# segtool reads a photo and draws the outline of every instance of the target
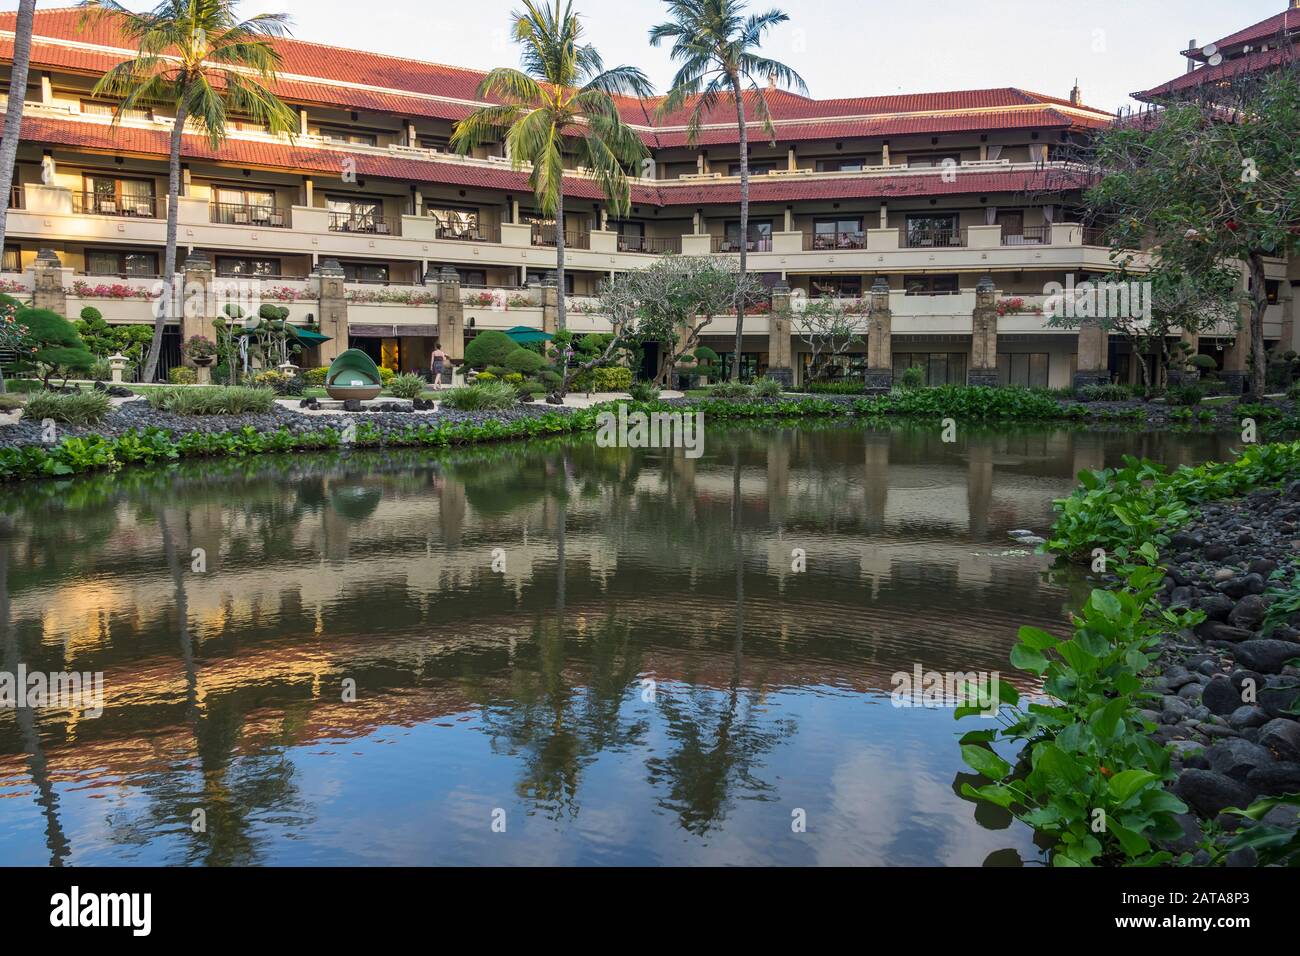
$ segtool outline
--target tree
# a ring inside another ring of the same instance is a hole
[[[42,376],[43,384],[48,388],[50,380],[56,373],[61,373],[65,381],[71,372],[90,370],[95,360],[73,326],[66,318],[51,310],[27,308],[17,312],[16,323],[27,327],[26,341],[31,348],[31,360],[37,364]]]
[[[1300,253],[1300,148],[1300,67],[1294,66],[1268,74],[1241,77],[1230,83],[1205,88],[1193,99],[1174,102],[1159,110],[1126,117],[1101,135],[1092,154],[1101,181],[1086,196],[1096,212],[1110,222],[1106,237],[1118,256],[1125,250],[1150,247],[1158,260],[1186,275],[1197,275],[1229,265],[1246,268],[1250,277],[1249,322],[1252,351],[1250,390],[1257,397],[1265,393],[1266,375],[1263,322],[1268,303],[1264,259]]]
[[[530,181],[540,214],[554,218],[559,293],[557,327],[566,329],[564,172],[566,155],[574,155],[593,175],[616,216],[626,215],[630,207],[630,184],[624,167],[642,162],[649,154],[645,145],[619,114],[615,95],[647,96],[653,91],[641,70],[626,65],[606,70],[596,48],[583,41],[584,29],[570,2],[561,7],[525,0],[524,11],[514,14],[513,39],[522,46],[522,69],[498,68],[489,72],[478,88],[479,97],[499,104],[478,109],[455,125],[450,146],[464,155],[479,146],[504,140],[515,170],[531,165]]]
[[[21,126],[29,74],[31,43],[34,24],[35,0],[20,0],[16,19],[13,57],[9,82],[9,94],[3,129],[3,139],[0,143],[0,248],[3,248],[7,232],[7,220],[13,183],[13,177],[21,131]],[[4,391],[3,380],[0,376],[0,395]]]
[[[29,353],[33,350],[30,341],[30,329],[17,319],[24,306],[19,302],[7,294],[0,294],[0,351],[11,351],[17,353]],[[2,368],[0,368],[0,394],[6,394],[6,385]]]
[[[118,100],[113,120],[115,126],[128,111],[156,104],[174,111],[170,143],[168,209],[164,276],[167,287],[159,303],[143,381],[153,382],[160,357],[163,332],[169,314],[181,311],[176,279],[182,140],[187,123],[202,133],[215,150],[225,141],[229,115],[233,113],[266,125],[273,133],[297,131],[297,115],[270,90],[281,59],[271,40],[287,34],[289,20],[285,14],[260,14],[242,21],[235,15],[236,0],[164,0],[148,13],[133,13],[114,0],[83,0],[85,23],[113,16],[124,39],[138,48],[138,55],[109,69],[96,84],[93,93]]]
[[[792,327],[798,337],[808,345],[811,354],[810,367],[813,373],[812,381],[820,380],[831,367],[831,363],[820,361],[842,355],[854,346],[862,343],[863,317],[859,314],[848,312],[837,298],[824,298],[811,301],[805,301],[797,308],[792,309]]]
[[[691,105],[687,129],[688,142],[695,145],[702,125],[716,111],[725,95],[730,97],[735,108],[739,137],[740,185],[740,273],[743,279],[748,270],[748,237],[750,190],[747,99],[771,141],[775,143],[775,131],[761,83],[771,82],[789,87],[806,96],[808,88],[800,76],[786,65],[757,54],[766,31],[790,18],[778,9],[744,18],[745,0],[666,0],[671,20],[650,29],[650,44],[657,47],[666,39],[673,39],[672,60],[682,63],[659,110],[662,118]],[[739,382],[743,339],[743,313],[738,306],[732,378]]]
[[[658,382],[667,386],[671,374],[684,357],[696,352],[703,331],[717,317],[739,307],[740,311],[765,299],[768,293],[756,276],[741,273],[732,259],[710,257],[664,256],[647,268],[620,274],[601,285],[601,312],[610,316],[616,338],[609,346],[609,351],[646,342],[658,343],[662,351]]]

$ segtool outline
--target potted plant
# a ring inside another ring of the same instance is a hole
[[[184,357],[194,365],[200,367],[209,367],[214,364],[217,358],[217,347],[211,340],[199,335],[195,335],[186,341],[183,350]]]

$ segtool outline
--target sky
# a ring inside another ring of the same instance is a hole
[[[771,32],[763,50],[800,72],[815,98],[1014,86],[1065,98],[1078,78],[1085,104],[1111,110],[1128,103],[1131,92],[1152,87],[1183,72],[1186,61],[1177,54],[1193,39],[1206,44],[1284,10],[1286,0],[912,0],[750,0],[754,11],[779,6],[791,20]],[[241,0],[240,13],[283,12],[294,18],[293,35],[300,39],[480,69],[517,64],[517,50],[508,40],[511,11],[521,4],[515,0]],[[646,37],[649,27],[665,18],[663,0],[573,0],[607,66],[626,63],[641,67],[660,91],[668,87],[674,71],[667,48],[651,49]],[[37,8],[71,6],[71,0],[41,0]],[[125,0],[129,9],[151,9],[151,0]],[[0,9],[15,10],[18,0],[0,0]]]

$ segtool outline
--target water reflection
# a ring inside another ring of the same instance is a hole
[[[1018,625],[1058,626],[1083,584],[1008,542],[1008,529],[1043,529],[1078,469],[1115,463],[1126,452],[1186,463],[1228,455],[1230,437],[1018,431],[969,435],[949,446],[922,427],[878,432],[828,426],[711,432],[702,460],[660,451],[625,452],[571,440],[440,454],[373,453],[180,466],[0,491],[0,613],[5,669],[104,671],[108,709],[98,721],[56,711],[0,712],[0,862],[17,864],[498,863],[931,863],[1004,865],[1038,858],[1028,833],[1004,814],[962,800],[950,713],[889,707],[890,675],[903,669],[1002,670]],[[807,812],[808,833],[791,831],[792,811]],[[492,832],[493,811],[505,811],[506,833]],[[807,553],[807,573],[795,571],[795,549]]]

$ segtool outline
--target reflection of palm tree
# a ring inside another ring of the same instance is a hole
[[[531,639],[536,651],[536,670],[516,663],[511,701],[499,706],[485,700],[484,723],[496,747],[523,754],[525,770],[516,788],[519,795],[557,818],[566,812],[573,817],[579,812],[578,793],[582,771],[603,750],[640,745],[647,728],[646,720],[625,720],[622,708],[640,673],[639,658],[626,626],[607,619],[577,642],[557,622],[537,622]],[[529,655],[521,649],[515,660],[527,660]]]
[[[739,444],[733,444],[733,481],[732,528],[736,607],[732,673],[724,705],[714,692],[694,688],[680,699],[661,691],[660,706],[668,725],[668,736],[677,744],[669,756],[646,761],[651,783],[667,783],[668,793],[659,804],[677,814],[684,830],[703,836],[724,819],[734,789],[742,788],[752,793],[770,793],[773,788],[757,776],[760,758],[796,730],[791,722],[780,722],[764,728],[751,694],[741,694],[744,642],[744,550],[741,505],[741,472]]]
[[[18,706],[14,713],[28,759],[30,773],[37,792],[36,801],[46,819],[46,844],[50,851],[50,866],[60,867],[71,854],[71,845],[60,823],[58,797],[50,778],[48,763],[36,728],[34,715],[30,708]],[[7,673],[16,675],[21,659],[17,636],[11,624],[8,585],[8,543],[6,534],[0,542],[0,633],[3,637],[4,668]]]

